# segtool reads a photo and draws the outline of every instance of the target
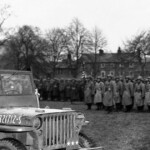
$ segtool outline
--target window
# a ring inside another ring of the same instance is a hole
[[[104,68],[105,66],[105,64],[103,62],[101,65],[101,68]]]
[[[105,77],[106,73],[105,71],[101,71],[101,77]]]

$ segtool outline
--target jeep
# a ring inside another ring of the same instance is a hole
[[[63,149],[67,149],[71,150],[76,149],[94,149],[96,148],[91,148],[93,144],[85,135],[81,133],[82,126],[86,124],[85,118],[83,114],[67,108],[65,109],[51,109],[47,107],[45,108],[40,108],[38,91],[34,89],[36,89],[33,81],[33,77],[31,72],[27,71],[5,70],[1,70],[0,73],[0,150],[40,150]],[[96,147],[97,149],[101,147]]]

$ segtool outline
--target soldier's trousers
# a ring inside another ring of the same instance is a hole
[[[131,105],[127,105],[126,108],[126,112],[130,112],[132,108],[132,103]]]
[[[87,109],[90,110],[91,110],[92,103],[87,103]]]
[[[144,107],[144,105],[142,106],[137,106],[137,110],[140,112],[143,111]]]

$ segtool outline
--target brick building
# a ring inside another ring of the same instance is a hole
[[[101,49],[98,54],[95,55],[94,53],[84,53],[81,58],[84,63],[85,72],[89,75],[90,75],[94,76],[94,72],[96,77],[97,76],[107,77],[106,76],[111,74],[113,76],[128,76],[136,77],[141,74],[141,69],[137,60],[135,59],[130,59],[132,58],[136,58],[132,56],[134,54],[125,53],[121,53],[123,52],[119,51],[116,53],[104,53],[103,49],[102,51]],[[147,61],[144,71],[145,76],[150,76],[150,61],[148,58]]]
[[[78,69],[78,75],[76,75],[76,62],[71,60],[70,57],[62,61],[57,63],[56,68],[56,72],[55,77],[62,78],[74,78],[72,77],[80,78],[82,77],[83,71],[84,71],[86,75],[106,77],[107,75],[120,76],[128,76],[136,77],[140,75],[141,75],[141,67],[140,67],[138,62],[135,58],[133,54],[129,53],[124,53],[118,50],[118,52],[116,53],[104,53],[103,49],[102,51],[101,49],[98,54],[95,55],[94,53],[83,53],[82,56],[79,61],[80,63],[80,65]],[[150,59],[148,58],[147,57],[147,62],[144,71],[145,76],[150,76]],[[133,58],[135,59],[130,59]]]

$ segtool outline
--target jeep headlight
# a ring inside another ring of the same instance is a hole
[[[39,129],[42,125],[42,123],[41,118],[37,117],[38,118],[34,118],[33,122],[33,126],[35,129]]]

